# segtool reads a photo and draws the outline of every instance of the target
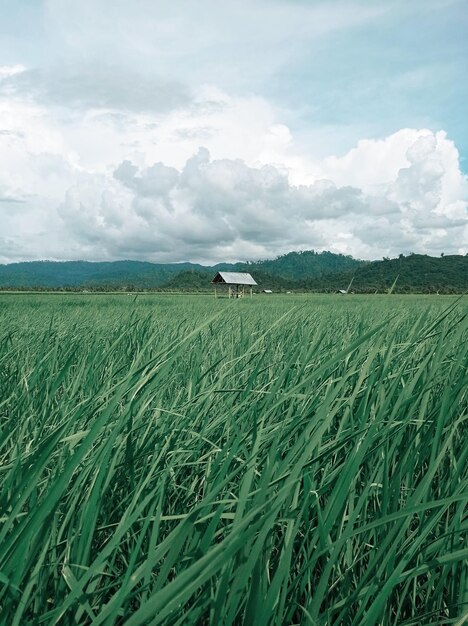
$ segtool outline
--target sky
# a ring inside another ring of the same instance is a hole
[[[325,0],[133,0],[0,0],[0,263],[42,259],[90,261],[132,259],[160,262],[194,261],[204,263],[271,258],[292,250],[328,250],[368,260],[402,254],[465,254],[468,250],[468,0]]]

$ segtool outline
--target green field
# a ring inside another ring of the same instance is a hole
[[[191,625],[380,625],[465,624],[468,613],[467,526],[468,481],[467,408],[467,300],[446,296],[262,296],[236,301],[205,296],[131,295],[2,295],[0,304],[0,624],[10,626],[44,625]]]

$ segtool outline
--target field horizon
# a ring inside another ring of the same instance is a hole
[[[209,289],[211,280],[218,271],[238,271],[252,273],[260,290],[265,288],[282,291],[329,292],[347,288],[351,283],[354,292],[362,293],[386,292],[391,289],[403,293],[466,293],[468,289],[468,257],[461,255],[443,255],[436,257],[420,254],[400,255],[392,259],[385,257],[381,260],[363,261],[347,255],[307,250],[286,253],[275,258],[258,261],[230,263],[220,263],[210,266],[187,262],[179,263],[152,263],[140,261],[111,261],[105,262],[71,261],[62,262],[38,261],[0,265],[0,291],[18,289],[92,291],[205,291]]]

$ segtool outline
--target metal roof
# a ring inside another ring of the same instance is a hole
[[[257,285],[256,281],[253,278],[250,273],[232,272],[218,272],[214,278],[212,282],[215,283],[221,283],[235,285]]]

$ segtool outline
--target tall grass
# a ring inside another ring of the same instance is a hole
[[[4,296],[0,300],[0,623],[10,626],[49,624],[145,626],[149,624],[362,625],[463,624],[468,611],[467,530],[467,343],[466,303],[448,298],[354,297],[296,297],[233,301],[186,297]]]

